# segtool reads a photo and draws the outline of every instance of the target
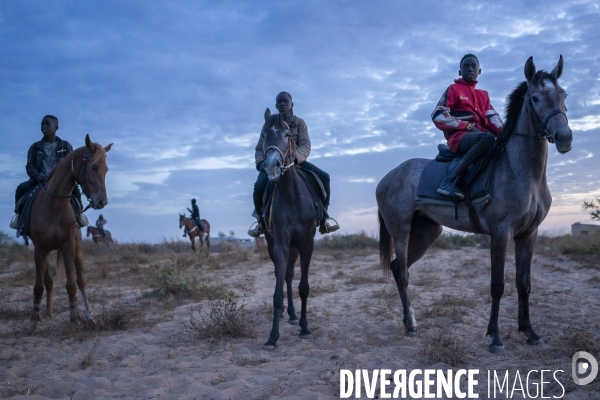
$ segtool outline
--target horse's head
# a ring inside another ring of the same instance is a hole
[[[533,125],[539,129],[540,136],[545,136],[550,143],[555,143],[557,150],[562,154],[566,153],[571,150],[572,140],[572,132],[568,125],[568,120],[566,116],[566,111],[565,100],[567,95],[564,89],[558,84],[557,80],[561,76],[563,68],[563,59],[561,55],[557,65],[550,73],[544,72],[543,70],[537,71],[531,56],[527,61],[524,70],[527,81],[528,88],[525,97],[525,106],[529,111]]]
[[[265,121],[261,134],[263,138],[263,152],[265,156],[263,165],[270,181],[277,181],[289,167],[293,165],[294,159],[294,144],[289,127],[286,122],[281,119],[279,115],[275,115],[271,116],[270,110],[267,108],[264,115]]]
[[[187,218],[186,219],[185,214],[179,214],[179,228],[181,228],[185,225]]]
[[[90,202],[91,207],[95,209],[101,209],[108,204],[105,183],[105,177],[108,170],[106,163],[106,154],[112,146],[112,143],[105,147],[91,141],[89,135],[86,135],[84,147],[78,149],[72,153],[72,162],[71,166],[73,175],[76,181],[81,185],[83,192]]]

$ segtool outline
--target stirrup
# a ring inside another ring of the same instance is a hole
[[[319,232],[322,234],[331,233],[336,231],[340,229],[339,225],[336,220],[330,217],[328,217],[325,222],[320,225]],[[335,224],[330,224],[329,222],[331,219],[334,223]]]
[[[77,216],[77,221],[80,227],[84,227],[88,225],[89,225],[89,221],[86,215],[82,212]]]
[[[261,224],[257,222],[253,223],[248,231],[248,235],[252,237],[258,238],[264,232],[263,228]],[[256,224],[256,225],[254,228],[253,226]]]
[[[13,229],[17,229],[18,227],[19,222],[20,218],[20,214],[15,214],[12,219],[9,225],[10,228]]]

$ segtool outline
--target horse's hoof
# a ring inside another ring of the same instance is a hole
[[[276,346],[274,345],[268,344],[268,343],[263,345],[263,350],[270,351],[274,351]]]
[[[503,345],[500,346],[496,345],[490,344],[488,348],[490,352],[490,353],[495,354],[501,354],[499,355],[505,354],[505,350]]]
[[[95,316],[93,312],[94,311],[85,311],[84,314],[88,322],[95,323]]]
[[[312,339],[312,334],[308,333],[309,334],[300,334],[299,337],[301,339]]]
[[[539,338],[531,338],[527,339],[527,344],[535,346],[536,345],[540,345],[544,344],[544,342],[541,338],[537,337]]]
[[[34,334],[37,330],[37,323],[32,322],[29,327],[28,329],[28,333],[30,334]]]
[[[287,322],[291,325],[297,325],[295,326],[299,325],[299,320],[297,319],[291,319]]]
[[[408,337],[412,338],[417,336],[417,334],[415,330],[407,330],[406,333],[406,337]]]

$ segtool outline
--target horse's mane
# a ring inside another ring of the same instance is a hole
[[[89,159],[88,157],[88,161],[92,164],[96,163],[100,160],[106,157],[106,152],[100,144],[96,143],[91,143],[94,150]],[[71,158],[67,155],[68,156],[63,157],[53,169],[47,176],[47,180],[50,180],[57,170],[59,170],[62,165],[66,163],[70,163]],[[74,157],[78,155],[86,150],[86,146],[83,146],[72,151]]]
[[[501,133],[498,136],[498,140],[505,141],[508,137],[516,128],[517,122],[525,101],[525,96],[529,88],[527,81],[522,81],[515,89],[512,93],[507,96],[507,102],[505,108],[505,123]],[[533,86],[540,84],[543,80],[548,79],[556,85],[556,78],[543,70],[539,70],[534,75],[530,84]]]

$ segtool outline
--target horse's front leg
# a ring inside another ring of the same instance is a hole
[[[53,280],[50,273],[49,263],[46,257],[46,264],[44,276],[44,285],[46,289],[47,298],[46,317],[51,319],[53,316],[53,297],[52,299],[53,293]],[[57,267],[58,269],[58,262]]]
[[[309,287],[308,278],[309,268],[314,246],[313,237],[310,237],[302,248],[300,255],[301,273],[301,277],[299,285],[299,293],[301,300],[301,317],[299,323],[301,330],[299,337],[302,339],[307,339],[311,338],[311,333],[308,329],[307,314],[307,299],[309,295]]]
[[[293,325],[298,325],[298,319],[295,313],[295,308],[293,302],[293,290],[292,286],[294,274],[294,267],[298,256],[298,252],[296,248],[291,248],[289,254],[285,279],[286,283],[288,302],[287,306],[287,310],[289,317],[289,323]]]
[[[516,277],[516,284],[518,292],[518,298],[519,310],[518,317],[519,331],[524,332],[527,337],[527,343],[533,345],[543,344],[542,340],[534,331],[531,324],[529,314],[529,295],[531,290],[530,273],[531,264],[534,248],[537,238],[537,228],[534,233],[528,236],[521,238],[515,238]]]
[[[504,268],[509,238],[508,234],[503,233],[499,235],[491,235],[490,251],[491,255],[491,290],[492,304],[489,323],[488,326],[487,335],[491,336],[492,341],[489,346],[490,353],[504,353],[504,347],[501,341],[498,324],[499,310],[500,301],[504,291]]]
[[[84,275],[85,270],[84,267],[83,256],[82,252],[81,241],[79,240],[76,244],[74,260],[76,276],[76,282],[82,296],[85,308],[85,316],[88,321],[94,322],[94,313],[90,307],[88,299],[86,293],[86,283]]]
[[[33,292],[34,293],[33,310],[31,318],[31,324],[28,332],[33,333],[37,330],[37,326],[40,320],[39,311],[40,313],[40,304],[44,289],[44,278],[47,266],[47,258],[48,252],[40,246],[35,246],[34,254],[34,258],[36,270],[36,279]]]
[[[73,271],[74,273],[75,254],[76,248],[74,243],[71,243],[62,247],[61,251],[63,255],[66,278],[66,289],[69,297],[70,317],[70,321],[73,323],[79,321],[79,313],[77,307],[77,302],[76,297],[77,287]]]
[[[284,298],[283,289],[285,278],[286,268],[285,270],[286,263],[289,257],[289,249],[286,244],[285,248],[280,244],[275,244],[273,251],[273,255],[274,271],[276,279],[276,285],[273,297],[273,320],[272,329],[268,340],[264,345],[264,349],[273,350],[279,337],[279,320],[283,314],[283,300]]]

